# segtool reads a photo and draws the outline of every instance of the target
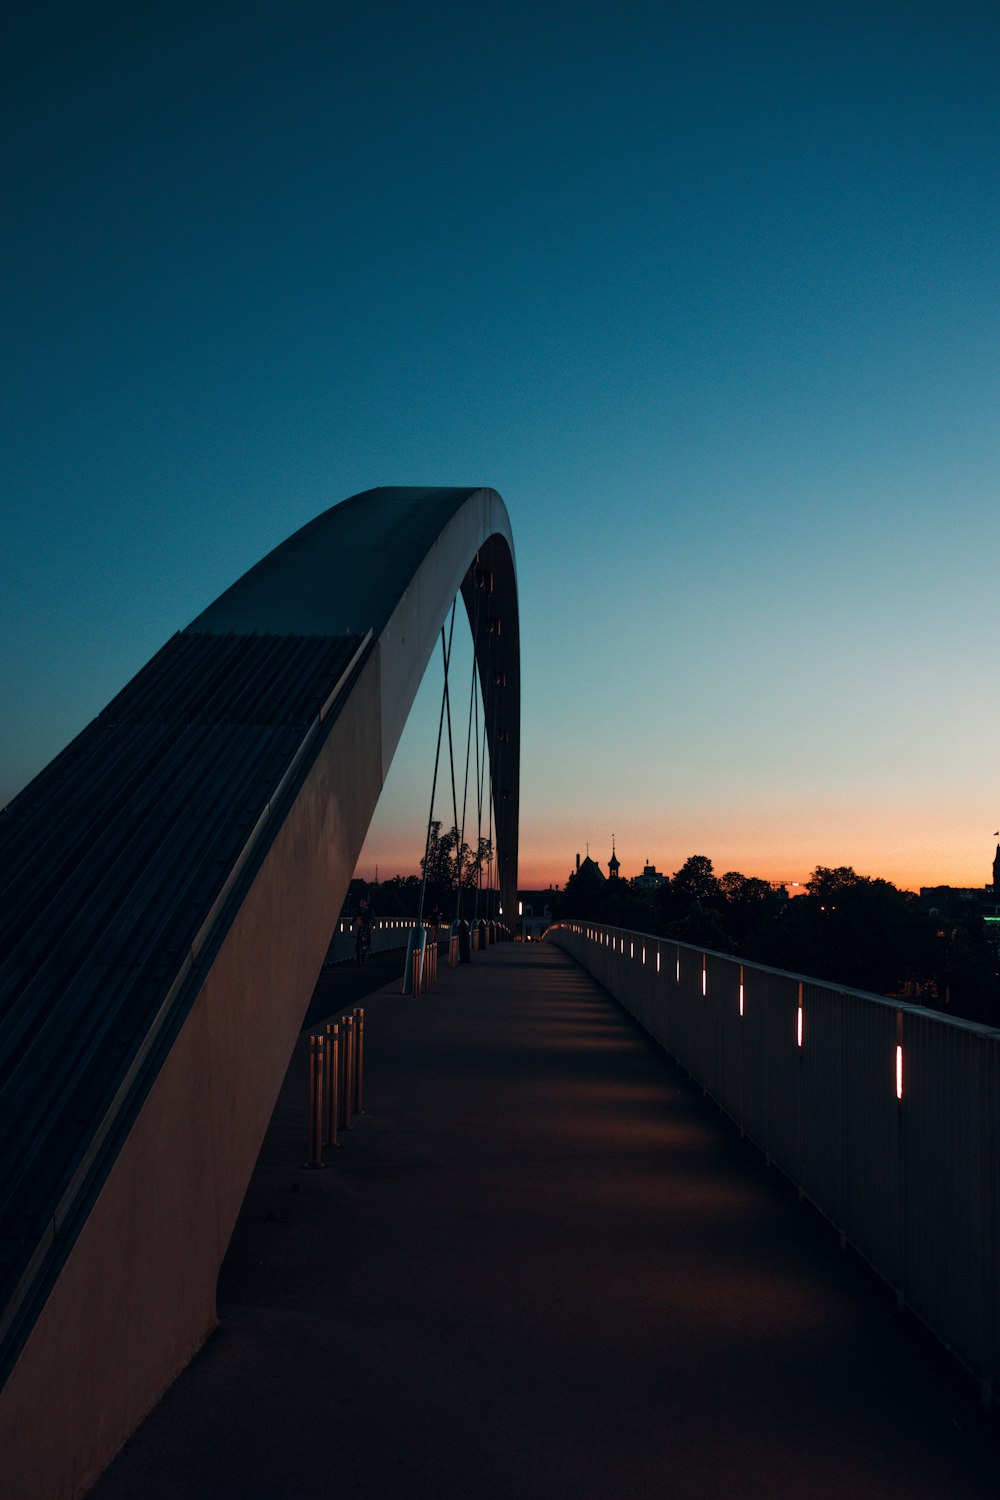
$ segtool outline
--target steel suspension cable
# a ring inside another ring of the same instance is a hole
[[[454,821],[453,826],[456,844],[459,836],[458,830],[457,797],[455,776],[450,698],[447,676],[446,674],[444,694],[447,716],[448,739]],[[456,847],[456,922],[459,918],[462,863],[461,847]],[[452,623],[452,633],[454,626],[454,612],[455,608],[453,604]]]
[[[464,854],[465,846],[465,830],[467,809],[473,711],[476,683],[476,660],[475,647],[477,636],[478,614],[478,593],[474,610],[472,668],[468,722],[461,833],[459,837],[459,848]],[[462,883],[461,879],[462,867],[460,862],[459,869],[457,907],[457,920],[461,915],[462,893]]]
[[[441,626],[441,640],[444,670],[444,686],[439,721],[430,806],[425,845],[425,853],[417,916],[417,927],[422,923],[427,881],[431,834],[432,829],[443,724],[447,699],[448,673],[457,599],[453,602],[450,628],[447,646],[445,640],[445,626]]]
[[[489,825],[488,839],[489,843],[489,879],[487,897],[488,914],[491,919],[495,916],[494,908],[493,881],[494,854],[493,843],[493,819],[494,805],[493,785],[494,781],[493,766],[493,748],[496,743],[496,725],[498,694],[495,676],[499,666],[494,666],[493,637],[491,633],[488,654],[490,665],[488,689],[490,701],[483,713],[487,720],[485,736],[490,768],[488,805]],[[485,780],[486,753],[484,754],[484,784]]]
[[[482,791],[480,767],[479,722],[479,696],[477,693],[474,700],[475,716],[476,787],[477,799],[477,840],[476,863],[476,883],[473,912],[474,920],[478,920],[479,895],[482,883]]]

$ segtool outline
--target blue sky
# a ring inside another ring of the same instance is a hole
[[[19,5],[4,40],[4,545],[0,570],[0,803],[9,799],[160,646],[263,553],[328,505],[372,484],[491,484],[506,498],[517,541],[524,651],[523,877],[561,881],[585,843],[604,858],[613,830],[627,874],[648,858],[670,871],[694,851],[746,872],[801,880],[816,863],[843,863],[905,883],[985,881],[1000,816],[995,760],[1000,716],[994,678],[998,555],[1000,11],[984,4],[533,4],[482,11],[452,5],[312,4]],[[430,681],[399,755],[365,859],[418,843],[429,787],[436,681]]]

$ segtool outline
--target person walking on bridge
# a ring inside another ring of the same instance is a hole
[[[358,965],[363,965],[370,950],[373,927],[373,914],[370,904],[366,899],[362,898],[355,922],[355,960]]]

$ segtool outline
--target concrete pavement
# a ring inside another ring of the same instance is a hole
[[[455,971],[442,967],[437,992],[413,1001],[391,986],[366,998],[366,1111],[321,1172],[305,1170],[305,1063],[301,1048],[291,1068],[220,1282],[220,1328],[91,1493],[95,1500],[270,1500],[283,1495],[380,1499],[662,1500],[998,1497],[997,1420],[981,1411],[973,1384],[850,1254],[684,1076],[558,948],[503,944]],[[322,979],[337,1009],[336,970]]]

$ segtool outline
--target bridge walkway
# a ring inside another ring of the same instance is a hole
[[[499,945],[457,971],[442,970],[437,991],[414,1002],[389,987],[367,997],[366,1110],[324,1171],[304,1170],[304,1056],[295,1057],[220,1281],[220,1328],[92,1492],[93,1500],[272,1500],[282,1495],[400,1500],[608,1500],[750,1500],[992,1497],[1000,1493],[996,1420],[980,1409],[973,1384],[816,1218],[690,1082],[560,949],[547,945]]]

